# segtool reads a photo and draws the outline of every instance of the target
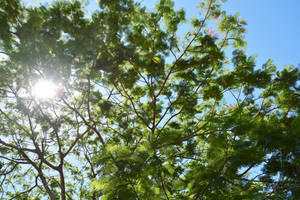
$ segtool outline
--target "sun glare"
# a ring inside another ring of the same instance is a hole
[[[57,93],[58,89],[58,85],[49,80],[39,80],[33,87],[32,92],[34,97],[45,100],[46,99],[51,99],[55,97]]]

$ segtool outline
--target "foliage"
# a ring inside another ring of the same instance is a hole
[[[26,7],[18,0],[1,0],[0,5],[0,52],[7,58],[0,62],[0,151],[1,199],[96,199],[270,199],[295,199],[300,196],[300,125],[299,109],[300,105],[299,70],[290,65],[279,72],[270,59],[262,66],[256,66],[254,56],[245,55],[246,44],[244,37],[246,22],[237,15],[228,15],[222,8],[222,0],[206,0],[199,4],[200,17],[190,20],[190,31],[180,35],[182,24],[186,23],[184,10],[175,10],[172,0],[159,0],[154,11],[149,11],[139,3],[129,0],[99,0],[99,9],[87,17],[82,4],[78,1],[55,1],[51,4]],[[51,99],[37,99],[31,92],[33,85],[40,79],[52,80],[59,84],[63,92]],[[217,20],[218,34],[208,31],[209,20]]]

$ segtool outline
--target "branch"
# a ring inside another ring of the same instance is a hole
[[[134,103],[132,98],[127,92],[124,87],[122,83],[120,82],[122,89],[126,95],[125,98],[127,97],[131,103],[132,107],[133,107],[134,111],[138,118],[140,118],[145,125],[149,130],[152,130],[146,122],[144,118],[141,116],[140,115],[137,110]],[[122,95],[121,91],[118,92],[120,92],[123,97],[125,95]]]
[[[178,61],[182,58],[194,41],[199,34],[203,27],[205,22],[207,19],[209,15],[209,13],[211,6],[213,0],[211,0],[207,9],[207,11],[204,19],[203,19],[201,24],[198,30],[194,35],[194,36],[190,42],[189,42],[187,46],[184,50],[182,54],[177,58],[171,67],[169,72],[164,80],[164,81],[159,91],[155,96],[156,97],[158,97],[161,93],[165,86],[167,81],[172,73],[174,68]]]
[[[180,144],[181,143],[197,136],[203,136],[212,132],[214,131],[209,131],[198,134],[196,134],[198,133],[194,131],[194,132],[186,136],[182,137],[179,138],[174,141],[170,142],[171,143],[162,144],[158,146],[157,146],[153,149],[159,149],[165,146],[172,145]],[[204,126],[204,125],[200,128],[198,129],[201,130]]]
[[[17,166],[19,163],[16,163],[10,170],[4,173],[0,173],[1,176],[5,176],[11,173],[12,171],[13,173],[13,171]],[[1,156],[1,158],[8,159],[6,158]],[[7,170],[8,166],[7,168],[4,170]],[[13,159],[12,162],[14,162]],[[11,160],[10,159],[10,161],[11,161]]]
[[[82,119],[86,126],[87,126],[91,129],[96,133],[100,140],[100,141],[105,148],[105,143],[103,138],[102,137],[100,133],[93,124],[93,126],[92,126],[88,123],[81,113],[75,108],[74,108],[68,104],[65,100],[65,99],[62,98],[62,100],[67,106],[69,108],[72,110]]]
[[[40,166],[36,166],[38,165],[32,161],[27,155],[25,152],[21,151],[18,152],[34,167],[37,171],[39,175],[38,176],[40,177],[44,187],[51,200],[55,200],[56,199],[54,194],[53,193],[50,189],[47,182],[45,177],[44,175],[41,167],[42,163],[41,162]]]
[[[244,172],[238,175],[240,177],[242,177],[252,169],[255,165],[256,164],[253,164],[247,168]]]
[[[34,153],[38,153],[36,151],[36,149],[32,149],[19,147],[12,144],[7,143],[0,139],[0,144],[1,144],[8,147],[12,148],[19,151],[24,151],[25,152],[26,151]]]
[[[27,190],[20,193],[19,193],[11,198],[9,199],[11,200],[16,198],[23,194],[29,194],[32,190],[38,186],[37,180],[38,178],[38,176],[36,176],[35,181],[35,185],[30,188]]]
[[[83,138],[91,129],[92,128],[89,128],[80,135],[76,138],[69,148],[64,154],[63,152],[63,157],[64,157],[69,154],[70,151],[72,150],[79,140]]]

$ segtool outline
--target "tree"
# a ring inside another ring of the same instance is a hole
[[[1,199],[109,199],[294,199],[300,196],[300,161],[299,70],[290,65],[279,72],[270,59],[262,66],[256,66],[254,57],[245,55],[246,44],[243,38],[246,22],[237,15],[228,15],[221,7],[223,2],[216,0],[207,0],[199,4],[200,17],[192,20],[190,29],[180,40],[178,31],[186,20],[184,10],[175,10],[171,0],[159,0],[154,11],[150,11],[134,0],[99,0],[99,9],[87,17],[80,1],[56,1],[48,6],[25,7],[19,0],[1,0],[0,5],[0,49],[4,58],[0,64],[0,90],[1,94],[0,119],[0,151]],[[33,88],[41,81],[56,82],[54,95],[39,99]],[[208,21],[217,19],[219,35],[207,27]]]

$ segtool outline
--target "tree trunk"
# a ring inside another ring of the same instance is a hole
[[[63,170],[63,165],[60,165],[60,171],[59,169],[60,178],[61,194],[61,200],[66,200],[66,195],[65,182]]]

